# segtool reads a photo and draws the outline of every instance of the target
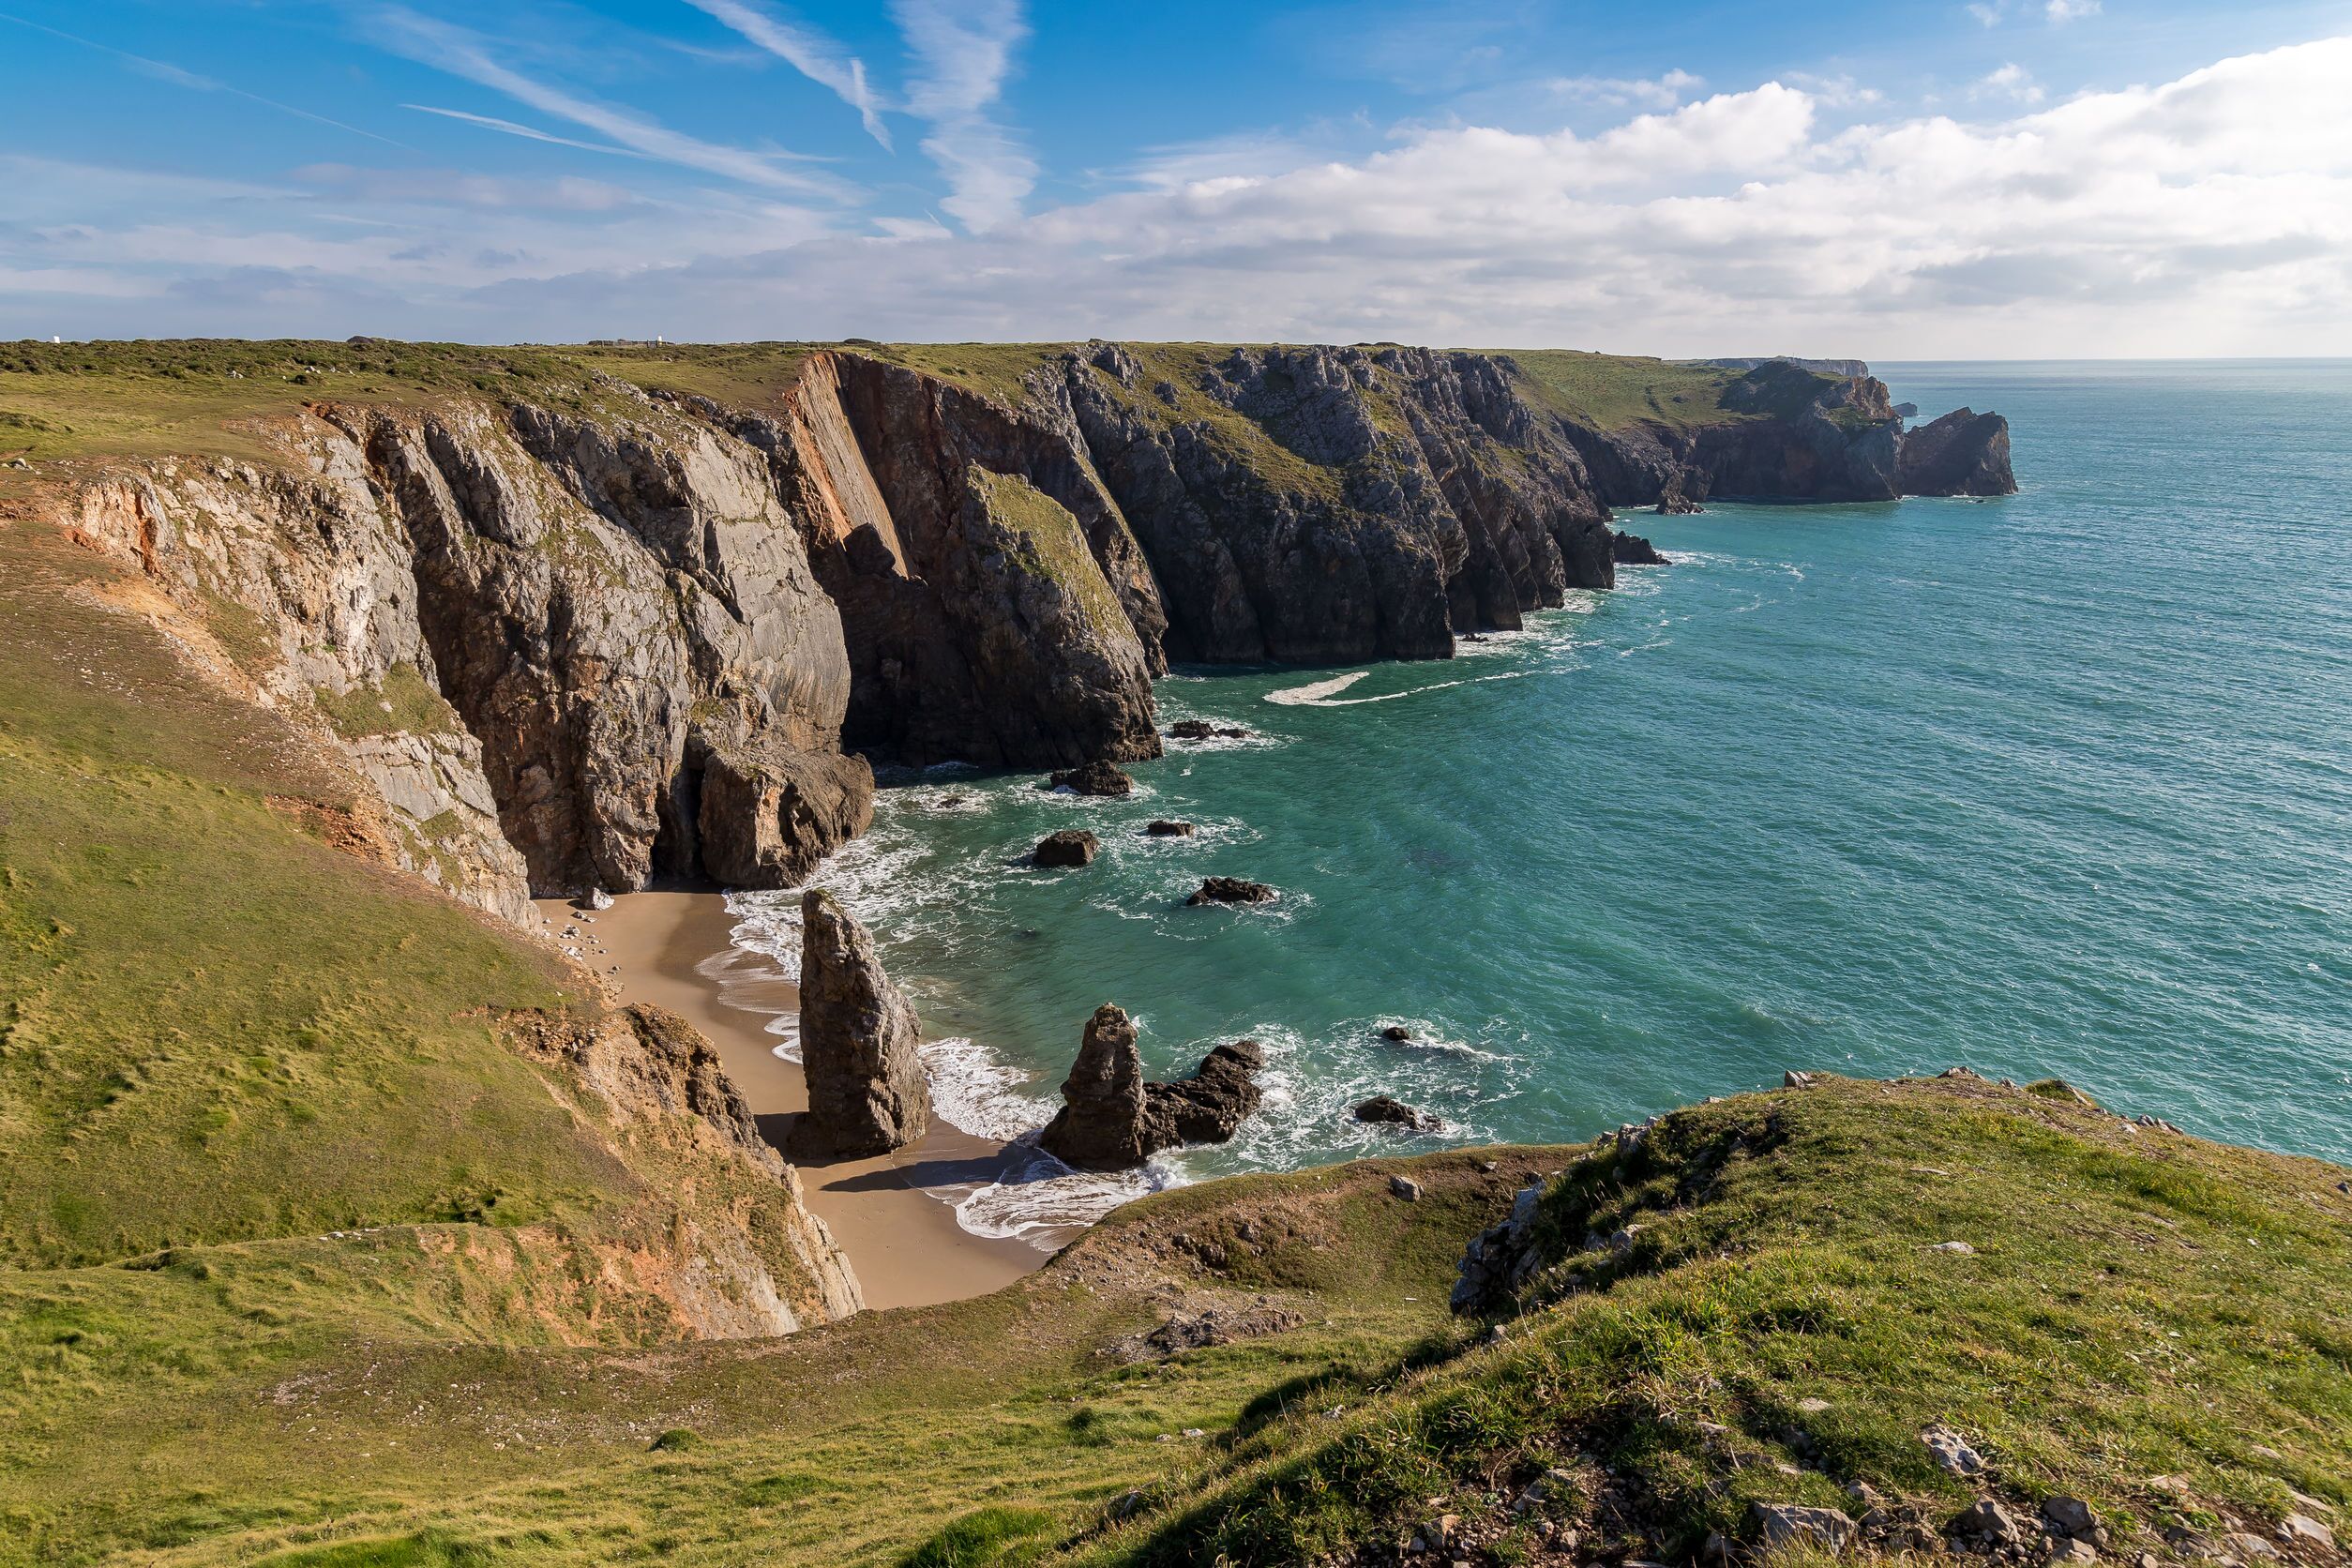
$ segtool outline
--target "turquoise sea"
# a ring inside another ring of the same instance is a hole
[[[924,1015],[943,1108],[973,1130],[1007,1135],[1047,1114],[1091,1009],[1108,999],[1138,1014],[1151,1069],[1179,1076],[1214,1042],[1249,1035],[1269,1048],[1270,1104],[1233,1146],[1168,1159],[1153,1182],[1447,1140],[1572,1139],[1697,1098],[1775,1083],[1788,1066],[1882,1077],[1966,1063],[1992,1076],[2067,1078],[2113,1107],[2225,1138],[2352,1162],[2352,362],[1884,365],[1877,373],[1930,415],[1965,402],[2012,418],[2018,496],[1823,507],[1719,505],[1694,518],[1626,517],[1674,558],[1441,663],[1180,672],[1157,688],[1163,713],[1247,726],[1251,741],[1172,746],[1125,803],[1043,793],[1035,777],[937,769],[886,789],[874,833],[820,874],[865,917]],[[966,1223],[1002,1231],[1084,1214],[1134,1185],[1015,1180],[972,1196]],[[1420,1140],[1351,1123],[1348,1107],[1382,1090],[1443,1117],[1447,1130]],[[1186,910],[1181,898],[1211,871],[1272,882],[1284,897],[1265,911]],[[1094,867],[1048,873],[1022,863],[1043,833],[1082,824],[1105,840]],[[746,895],[741,942],[790,951],[789,898]],[[1199,822],[1192,840],[1140,837],[1158,815]]]

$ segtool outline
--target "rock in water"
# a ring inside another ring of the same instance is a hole
[[[1145,1088],[1135,1028],[1123,1009],[1107,1003],[1097,1009],[1086,1026],[1080,1050],[1061,1090],[1065,1103],[1038,1138],[1041,1147],[1073,1168],[1096,1170],[1126,1169],[1141,1164],[1147,1153],[1142,1134]]]
[[[1353,1119],[1361,1123],[1401,1126],[1415,1131],[1425,1130],[1435,1125],[1435,1120],[1386,1094],[1378,1094],[1357,1105],[1352,1111]]]
[[[1111,762],[1099,759],[1075,768],[1054,771],[1049,777],[1047,789],[1067,789],[1083,795],[1123,797],[1132,793],[1136,784],[1132,776]]]
[[[1100,843],[1095,835],[1085,830],[1065,829],[1050,834],[1036,845],[1033,853],[1033,862],[1040,867],[1082,867],[1090,864],[1099,852]]]
[[[1389,1025],[1380,1031],[1382,1039],[1395,1043],[1410,1043],[1412,1039],[1412,1034],[1408,1027],[1401,1025]]]
[[[887,1153],[921,1138],[927,1129],[930,1103],[917,1048],[918,1034],[914,1008],[883,972],[867,932],[823,890],[812,889],[804,894],[800,1028],[809,1108],[793,1133],[794,1151],[817,1155],[863,1156]]]
[[[1612,552],[1614,561],[1620,565],[1661,565],[1669,564],[1666,558],[1648,538],[1621,531],[1612,533]],[[1688,510],[1698,510],[1695,505]]]
[[[1250,904],[1273,901],[1278,897],[1277,890],[1268,884],[1227,876],[1213,876],[1205,879],[1199,888],[1186,899],[1187,906],[1198,906],[1214,903]]]
[[[1147,836],[1158,837],[1184,837],[1193,836],[1196,830],[1194,824],[1186,822],[1168,820],[1153,820],[1144,830]]]
[[[1260,1047],[1249,1039],[1214,1048],[1192,1078],[1176,1082],[1145,1082],[1133,1025],[1121,1008],[1105,1003],[1088,1023],[1078,1057],[1062,1089],[1065,1104],[1040,1137],[1040,1146],[1074,1168],[1099,1170],[1129,1169],[1161,1150],[1186,1143],[1225,1142],[1260,1102],[1255,1076],[1264,1063]]]
[[[1246,739],[1250,732],[1245,728],[1231,726],[1220,726],[1199,719],[1179,720],[1168,727],[1167,733],[1171,738],[1190,740],[1205,740],[1214,738]]]
[[[1256,1041],[1246,1039],[1212,1048],[1192,1078],[1173,1083],[1152,1082],[1145,1086],[1143,1141],[1147,1153],[1176,1145],[1227,1141],[1259,1103],[1262,1094],[1254,1078],[1263,1065],[1262,1049]]]

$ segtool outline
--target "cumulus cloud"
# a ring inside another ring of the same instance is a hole
[[[1822,97],[1784,82],[1720,94],[1587,134],[1456,126],[1419,129],[1370,157],[1285,159],[1266,144],[1189,148],[1164,178],[956,233],[915,220],[861,236],[792,207],[683,192],[674,211],[594,214],[386,209],[422,234],[318,235],[254,197],[185,203],[200,216],[160,222],[134,198],[43,237],[0,233],[0,264],[55,280],[91,270],[156,280],[152,313],[94,302],[88,328],[251,332],[392,330],[491,339],[586,337],[651,330],[700,337],[1379,339],[1680,354],[1738,351],[1756,342],[1877,357],[2352,351],[2352,38],[2229,59],[2171,82],[2038,104],[1986,98],[1978,119],[1925,115],[1827,120]],[[40,318],[54,321],[63,292],[45,288]],[[423,240],[443,249],[410,262],[394,254]]]
[[[2040,102],[2045,97],[2043,88],[2035,83],[2029,71],[2013,62],[2001,65],[1971,85],[1968,96],[1973,99],[2008,98],[2028,104]]]
[[[991,113],[1012,71],[1014,53],[1029,35],[1018,0],[892,0],[890,10],[905,42],[913,68],[905,91],[907,110],[931,126],[921,146],[945,177],[951,193],[939,204],[975,232],[999,227],[1017,218],[1036,179],[1037,166],[1017,137]]]

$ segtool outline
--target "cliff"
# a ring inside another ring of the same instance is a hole
[[[201,641],[225,614],[251,636],[202,662],[253,701],[302,715],[367,785],[378,836],[401,866],[481,907],[519,920],[527,896],[638,889],[663,873],[790,886],[870,819],[867,761],[1047,767],[1159,754],[1151,683],[1170,665],[1449,657],[1457,639],[1616,581],[1611,507],[1728,495],[1843,501],[2011,490],[2006,421],[1963,410],[1907,433],[1879,382],[1773,360],[1744,370],[1546,351],[1516,354],[1405,348],[1111,344],[617,351],[429,350],[366,340],[301,346],[300,401],[251,386],[274,345],[22,346],[48,407],[72,408],[78,381],[164,404],[158,386],[202,380],[239,418],[180,434],[195,455],[138,460],[139,441],[40,418],[42,506],[77,539],[139,568],[157,621]],[[0,389],[24,401],[32,376],[15,370]]]

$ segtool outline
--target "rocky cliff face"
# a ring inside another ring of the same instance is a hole
[[[155,462],[85,486],[61,520],[90,542],[137,562],[193,628],[225,607],[253,630],[260,651],[212,661],[260,701],[311,708],[371,795],[401,864],[482,907],[523,920],[527,895],[637,889],[662,873],[790,886],[870,819],[871,774],[863,758],[1048,768],[1158,754],[1151,683],[1170,662],[1325,662],[1449,656],[1462,632],[1516,626],[1526,611],[1614,581],[1618,561],[1648,559],[1611,535],[1610,506],[1734,495],[1843,501],[2011,490],[2006,421],[1964,410],[1906,433],[1880,383],[1769,361],[1728,383],[1718,416],[1601,428],[1556,411],[1512,356],[1408,349],[1089,344],[1038,352],[1017,384],[978,387],[848,350],[807,353],[783,390],[750,408],[590,374],[534,398],[440,397],[418,408],[315,404],[277,430],[280,464]]]
[[[1572,424],[1568,429],[1602,490],[1615,505],[1654,505],[1668,498],[1888,502],[1906,495],[2000,494],[2014,492],[2006,419],[1964,410],[1907,432],[1883,383],[1868,376],[1831,377],[1791,361],[1768,361],[1749,370],[1726,389],[1721,406],[1743,419],[1682,427],[1640,422],[1608,432]]]

